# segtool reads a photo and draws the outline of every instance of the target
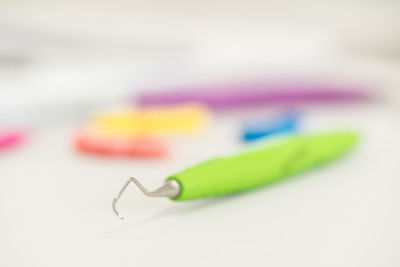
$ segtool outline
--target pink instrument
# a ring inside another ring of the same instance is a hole
[[[9,128],[5,129],[0,129],[0,150],[1,150],[13,147],[17,145],[22,142],[25,138],[26,137],[26,133],[24,130],[16,128]]]

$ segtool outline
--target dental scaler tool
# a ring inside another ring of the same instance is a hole
[[[136,178],[131,177],[113,199],[112,206],[114,212],[121,219],[125,219],[117,210],[116,205],[122,194],[132,181],[148,197],[167,197],[176,201],[191,200],[201,198],[219,196],[252,189],[277,182],[301,173],[312,168],[326,163],[345,154],[355,145],[358,139],[358,135],[351,132],[332,132],[330,133],[296,136],[271,146],[264,146],[231,156],[213,159],[189,168],[170,176],[166,179],[164,185],[154,191],[148,192]]]

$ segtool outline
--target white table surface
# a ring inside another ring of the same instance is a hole
[[[362,132],[362,141],[350,155],[330,165],[281,184],[230,197],[181,203],[162,199],[149,199],[132,186],[120,200],[119,207],[128,219],[119,221],[111,209],[111,199],[128,177],[134,175],[149,189],[157,187],[167,175],[207,158],[236,151],[240,145],[236,139],[238,120],[221,117],[215,119],[210,130],[198,136],[173,141],[175,150],[172,158],[158,160],[109,159],[78,154],[71,144],[76,124],[63,124],[36,131],[28,143],[12,151],[0,154],[0,266],[76,267],[129,266],[340,266],[400,266],[400,200],[399,133],[400,129],[399,114],[393,107],[382,105],[336,108],[306,113],[303,127],[306,132],[350,126]]]

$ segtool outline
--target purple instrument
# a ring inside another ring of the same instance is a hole
[[[300,103],[309,102],[332,102],[355,101],[365,101],[371,98],[366,87],[361,85],[314,82],[294,82],[266,82],[240,83],[220,85],[197,86],[188,88],[175,88],[171,90],[165,90],[161,92],[144,92],[138,95],[137,99],[139,106],[160,105],[170,105],[188,102],[196,102],[205,104],[214,109],[221,109],[258,106],[268,104]]]

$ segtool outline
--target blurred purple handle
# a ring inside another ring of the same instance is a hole
[[[322,83],[289,83],[282,82],[278,83],[259,83],[209,86],[169,90],[161,92],[140,93],[137,100],[140,106],[157,105],[169,105],[190,102],[195,102],[202,103],[216,109],[236,108],[241,107],[268,104],[294,103],[305,102],[321,102],[364,101],[370,99],[367,88],[364,86],[324,84]]]

